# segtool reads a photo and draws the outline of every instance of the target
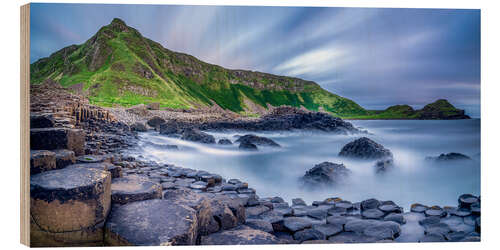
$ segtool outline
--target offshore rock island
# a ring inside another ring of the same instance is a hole
[[[287,146],[264,136],[252,134],[264,131],[318,131],[322,133],[340,135],[355,135],[361,137],[342,149],[332,149],[332,155],[372,159],[381,160],[372,169],[383,174],[390,171],[398,155],[369,138],[369,132],[342,119],[465,119],[470,118],[443,99],[417,110],[406,106],[395,106],[382,111],[369,111],[350,100],[328,92],[314,82],[257,72],[227,69],[202,62],[189,55],[173,52],[146,38],[119,19],[114,19],[110,25],[102,27],[93,37],[83,44],[69,46],[31,65],[30,108],[30,148],[31,246],[110,246],[264,244],[479,241],[481,233],[481,197],[477,194],[463,194],[457,197],[457,203],[444,206],[415,203],[408,209],[382,197],[351,201],[337,197],[328,197],[308,204],[300,197],[285,201],[281,196],[261,197],[251,183],[219,173],[162,163],[130,155],[130,150],[137,146],[143,133],[157,133],[162,136],[200,145],[239,145],[238,150],[244,153],[280,149]],[[350,174],[349,165],[318,160],[305,175],[305,185],[343,185]],[[243,131],[238,138],[216,139],[210,132]],[[175,144],[161,145],[149,140],[149,146],[163,151],[184,150]]]

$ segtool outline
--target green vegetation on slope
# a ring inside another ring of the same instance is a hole
[[[223,108],[244,114],[252,114],[251,108],[246,106],[244,99],[266,108],[270,106],[289,105],[316,111],[322,109],[338,116],[361,116],[371,114],[354,102],[324,90],[316,83],[296,78],[242,70],[231,70],[203,62],[190,55],[174,52],[164,48],[160,44],[143,37],[139,32],[118,19],[114,19],[111,24],[103,27],[91,38],[83,44],[70,46],[53,53],[50,57],[41,59],[31,65],[31,84],[39,84],[50,78],[63,86],[86,95],[92,103],[103,106],[111,106],[118,105],[126,107],[142,103],[158,102],[162,107],[181,108],[191,108],[216,104]]]

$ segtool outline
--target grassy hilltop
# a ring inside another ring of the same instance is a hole
[[[287,105],[298,107],[302,106],[310,110],[322,109],[338,116],[347,116],[368,115],[367,111],[353,101],[331,93],[323,89],[316,83],[296,78],[242,70],[230,70],[219,66],[206,63],[186,54],[170,51],[158,43],[144,37],[135,29],[128,26],[121,19],[115,19],[108,25],[103,27],[92,37],[83,44],[69,46],[31,64],[31,84],[39,84],[50,78],[63,86],[86,95],[92,103],[103,106],[130,106],[142,103],[159,102],[163,107],[178,108],[192,108],[216,104],[225,109],[240,113],[250,114],[259,109],[263,109],[270,105],[274,106]]]

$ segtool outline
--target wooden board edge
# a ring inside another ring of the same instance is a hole
[[[29,218],[30,212],[30,195],[29,182],[30,178],[29,159],[29,149],[30,145],[29,138],[29,120],[30,104],[29,105],[30,82],[30,4],[21,5],[20,12],[20,79],[20,117],[21,121],[20,125],[21,139],[20,147],[21,177],[20,199],[21,203],[20,220],[20,243],[30,247],[30,222]]]

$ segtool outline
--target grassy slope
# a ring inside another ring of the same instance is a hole
[[[321,107],[335,115],[342,116],[368,115],[369,113],[353,101],[328,92],[315,83],[294,78],[249,71],[230,70],[203,62],[189,55],[174,52],[164,48],[159,44],[144,37],[136,30],[125,25],[121,20],[115,19],[110,25],[102,27],[94,36],[82,45],[72,45],[52,54],[49,58],[43,58],[31,65],[31,84],[38,84],[48,79],[54,80],[67,87],[80,83],[91,102],[103,106],[121,105],[126,107],[142,103],[159,102],[163,107],[180,108],[190,108],[198,106],[209,106],[215,103],[223,108],[242,113],[247,113],[247,108],[242,100],[246,98],[259,105],[265,107],[269,104],[274,106],[287,105],[298,107],[303,106],[310,110],[317,110]]]

